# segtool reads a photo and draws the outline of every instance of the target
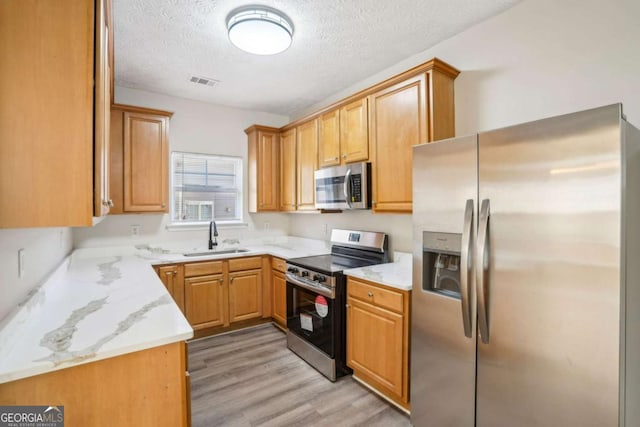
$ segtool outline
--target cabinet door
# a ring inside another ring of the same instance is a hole
[[[341,108],[340,113],[340,133],[341,155],[343,163],[345,163],[368,160],[369,156],[368,121],[368,104],[367,97],[363,99],[353,102]]]
[[[229,323],[255,318],[262,317],[262,274],[261,270],[246,271],[231,273],[229,275]]]
[[[258,132],[258,142],[257,170],[258,174],[257,189],[258,211],[273,211],[278,210],[279,206],[278,193],[278,137],[276,133],[261,131]]]
[[[96,30],[95,69],[95,82],[94,163],[94,216],[100,217],[109,213],[109,209],[112,202],[109,195],[109,144],[110,138],[111,72],[109,57],[110,47],[110,33],[107,0],[98,0],[96,4],[97,20]]]
[[[226,301],[224,287],[224,279],[222,274],[189,278],[184,280],[185,286],[185,300],[186,316],[192,327],[196,330],[209,327],[225,325],[226,321],[225,310]]]
[[[363,372],[374,380],[380,385],[398,397],[403,395],[403,316],[348,297],[347,326],[347,365],[352,368]]]
[[[0,1],[0,228],[71,226],[91,226],[94,212],[93,172],[94,128],[94,76],[94,1]]]
[[[184,279],[182,267],[177,265],[171,265],[169,266],[161,266],[157,268],[158,275],[165,286],[182,312],[185,313],[184,300]]]
[[[296,211],[296,128],[283,132],[280,136],[280,211]]]
[[[297,127],[297,210],[311,210],[315,209],[315,189],[314,172],[317,168],[317,120],[310,121]]]
[[[340,110],[337,109],[323,115],[319,118],[318,129],[318,162],[320,167],[332,166],[340,164]]]
[[[165,117],[133,112],[124,112],[124,212],[167,212],[168,186],[168,119]]]
[[[377,212],[412,212],[412,145],[427,142],[427,122],[425,76],[419,75],[370,96],[370,129],[369,134],[373,150],[373,209]]]
[[[276,270],[272,270],[272,288],[273,296],[272,300],[273,304],[272,316],[277,323],[286,328],[286,279],[284,274]]]

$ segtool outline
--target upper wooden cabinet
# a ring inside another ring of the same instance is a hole
[[[347,163],[367,160],[369,156],[367,98],[363,98],[331,111],[320,116],[318,120],[318,161],[319,167],[335,166]]]
[[[280,203],[278,195],[279,191],[279,129],[260,126],[252,126],[244,131],[248,135],[249,145],[248,149],[249,181],[248,185],[249,193],[249,212],[278,211]]]
[[[110,181],[110,189],[113,201],[112,214],[143,212],[147,213],[158,212],[168,212],[169,184],[169,146],[168,137],[170,112],[120,105],[113,105],[111,114]]]
[[[291,123],[280,129],[280,211],[314,210],[314,187],[313,172],[319,167],[327,167],[362,161],[371,161],[372,177],[372,203],[374,212],[412,213],[412,149],[414,145],[455,136],[454,103],[454,81],[460,71],[435,58],[405,72],[392,77],[333,104],[322,110]]]
[[[425,72],[399,81],[374,93],[369,96],[369,138],[372,151],[372,204],[374,212],[389,212],[412,213],[412,158],[414,145],[455,136],[453,79],[458,75],[458,71],[439,61],[433,60],[429,69]]]
[[[318,163],[320,167],[334,166],[341,164],[340,143],[340,110],[336,109],[328,113],[323,114],[318,120]]]
[[[280,211],[296,211],[297,186],[296,179],[296,129],[292,128],[280,134]]]
[[[297,180],[297,210],[315,210],[315,186],[314,173],[317,168],[317,137],[318,121],[314,119],[297,127],[297,160],[296,164]]]
[[[380,211],[412,212],[412,146],[427,140],[426,88],[424,75],[419,75],[371,95],[371,143],[373,150],[373,198],[373,210]]]
[[[102,157],[105,153],[104,143],[108,140],[108,125],[105,121],[104,107],[110,104],[110,72],[112,68],[109,45],[112,41],[111,0],[82,0],[32,1],[1,1],[0,6],[0,95],[0,228],[66,226],[91,226],[94,215],[101,216],[108,210],[108,189],[103,187],[105,170]],[[96,193],[94,199],[94,178],[96,178]]]
[[[368,109],[368,101],[366,97],[343,106],[340,110],[340,135],[341,157],[343,163],[347,163],[359,161],[364,161],[369,159]]]

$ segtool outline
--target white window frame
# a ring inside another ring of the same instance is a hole
[[[236,175],[238,192],[237,207],[239,218],[231,220],[219,219],[214,219],[217,225],[234,227],[235,226],[246,227],[247,225],[244,220],[244,200],[245,196],[244,181],[244,161],[242,157],[236,156],[219,155],[208,153],[200,153],[180,151],[172,151],[170,157],[170,200],[169,223],[166,227],[169,230],[188,230],[206,228],[209,224],[209,220],[193,221],[175,221],[175,201],[174,180],[175,176],[174,169],[174,154],[183,155],[199,156],[203,157],[234,160],[237,162],[237,168]],[[209,201],[200,201],[197,203],[211,203],[213,213],[214,212],[215,202],[211,200]]]

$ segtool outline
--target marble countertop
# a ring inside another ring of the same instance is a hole
[[[403,290],[412,290],[412,253],[394,252],[393,262],[389,263],[345,270],[344,274],[350,276],[367,280]]]
[[[328,253],[330,248],[329,242],[289,237],[264,239],[259,241],[228,242],[219,246],[219,251],[241,246],[249,250],[244,253],[188,257],[181,253],[206,249],[189,242],[165,245],[146,245],[77,249],[22,303],[9,315],[0,321],[0,384],[11,381],[188,339],[193,336],[193,330],[150,265],[179,262],[186,262],[266,254],[287,258]]]

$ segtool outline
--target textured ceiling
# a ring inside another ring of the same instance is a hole
[[[116,85],[156,92],[218,104],[286,115],[314,104],[343,89],[412,55],[422,51],[514,5],[520,0],[260,0],[256,2],[235,0],[114,0],[115,74]],[[294,42],[286,52],[272,56],[257,56],[240,51],[229,42],[224,21],[231,10],[247,4],[261,4],[279,9],[290,17],[294,26]],[[221,81],[215,87],[193,84],[188,79],[193,75],[208,77]]]

